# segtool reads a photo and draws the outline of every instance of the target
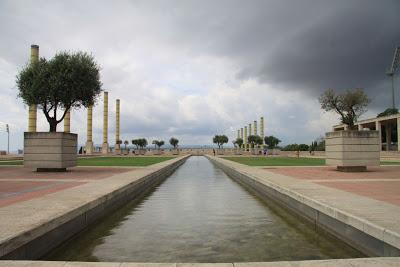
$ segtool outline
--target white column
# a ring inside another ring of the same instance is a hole
[[[379,132],[379,147],[381,151],[382,149],[382,135],[381,137],[382,133],[381,128],[381,123],[378,121],[375,122],[376,126],[375,126],[377,131]]]

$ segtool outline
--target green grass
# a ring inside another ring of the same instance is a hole
[[[400,161],[381,161],[380,164],[383,165],[400,165]]]
[[[86,158],[78,158],[78,166],[147,166],[168,160],[174,157],[90,157]],[[23,160],[15,160],[13,161],[0,161],[0,165],[23,165]]]
[[[90,157],[88,158],[82,158],[78,159],[78,166],[147,166],[168,160],[174,157]]]
[[[23,165],[23,161],[21,160],[14,160],[10,161],[0,161],[0,165]]]
[[[252,166],[321,166],[325,165],[325,159],[314,158],[310,158],[274,157],[224,157],[224,159],[230,160],[236,162],[247,165]]]

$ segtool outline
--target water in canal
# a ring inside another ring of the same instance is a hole
[[[124,207],[69,241],[45,257],[47,260],[96,261],[172,262],[224,262],[296,260],[338,258],[358,257],[364,256],[343,243],[328,237],[322,233],[318,233],[308,224],[269,203],[265,203],[231,179],[226,174],[203,157],[191,157],[166,180],[143,198]]]

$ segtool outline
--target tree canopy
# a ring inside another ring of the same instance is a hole
[[[399,110],[396,108],[387,108],[386,110],[378,114],[377,117],[381,117],[397,114],[399,113]]]
[[[101,91],[101,86],[99,68],[92,55],[82,52],[70,53],[66,52],[62,52],[56,54],[52,59],[48,60],[41,58],[37,61],[26,65],[17,75],[16,81],[19,92],[18,96],[22,98],[25,104],[30,105],[35,104],[42,110],[49,124],[51,132],[55,132],[58,124],[63,120],[67,111],[73,108],[87,107],[94,104],[95,100]],[[57,114],[60,110],[62,115]]]
[[[148,144],[146,139],[142,138],[138,138],[140,139],[134,139],[132,140],[132,144],[136,146],[137,150],[139,148],[143,148],[142,149],[148,145],[146,144]]]
[[[265,136],[264,138],[265,144],[269,147],[267,148],[272,149],[276,148],[281,141],[277,138],[271,135],[272,136]]]
[[[248,136],[248,141],[251,145],[251,147],[255,147],[257,145],[262,145],[263,143],[263,141],[261,137],[257,135],[252,135]]]
[[[227,136],[225,135],[215,135],[213,138],[213,143],[217,144],[219,148],[223,148],[223,144],[228,143],[229,140]]]
[[[169,141],[170,144],[176,149],[178,145],[179,141],[179,140],[173,137],[171,137]]]
[[[155,144],[158,149],[159,149],[166,143],[162,140],[155,140],[151,143]]]
[[[341,94],[337,94],[333,89],[329,89],[320,96],[319,101],[323,110],[328,111],[334,111],[340,115],[342,123],[348,125],[349,129],[356,129],[355,124],[357,120],[362,114],[366,112],[368,104],[370,103],[370,99],[367,96],[362,89],[348,90]]]
[[[243,143],[243,139],[241,138],[235,138],[237,139],[233,142],[235,146],[236,144],[239,148],[242,147]]]

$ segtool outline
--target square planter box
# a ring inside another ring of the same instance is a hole
[[[179,155],[179,150],[177,149],[172,149],[172,155]]]
[[[365,171],[367,166],[379,166],[380,162],[380,149],[379,140],[380,136],[378,131],[366,131],[348,130],[346,131],[338,131],[326,133],[326,164],[329,165],[337,166],[338,170],[349,171]]]
[[[69,167],[73,167],[77,165],[77,134],[60,132],[24,132],[24,167],[35,168],[38,170],[65,170]]]

